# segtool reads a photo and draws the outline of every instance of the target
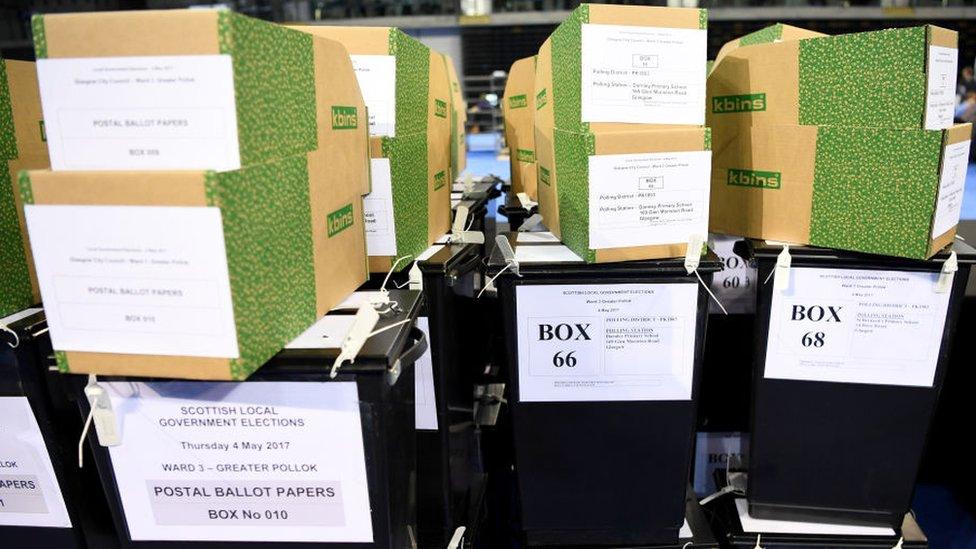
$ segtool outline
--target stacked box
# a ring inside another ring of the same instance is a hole
[[[708,124],[713,129],[716,154],[712,174],[711,228],[716,232],[924,260],[952,241],[959,215],[971,129],[969,125],[953,126],[957,61],[957,33],[930,26],[832,36],[805,36],[798,31],[780,41],[742,40],[717,61],[708,79]],[[767,37],[777,32],[774,26],[756,34]]]
[[[689,242],[707,237],[708,187],[711,138],[704,122],[707,17],[706,10],[583,4],[547,39],[538,53],[535,72],[534,119],[540,212],[546,225],[573,251],[589,262],[683,256]]]
[[[534,120],[535,102],[534,83],[536,55],[515,61],[509,71],[502,104],[505,127],[506,142],[509,148],[511,172],[511,185],[514,193],[525,192],[532,200],[537,200],[537,179]]]
[[[368,277],[362,194],[370,189],[365,107],[347,52],[338,43],[222,10],[176,10],[36,16],[33,22],[43,111],[59,123],[46,125],[52,153],[67,170],[21,172],[19,187],[59,368],[72,372],[205,379],[243,379],[359,286]]]
[[[0,59],[0,317],[22,310],[41,300],[34,269],[15,175],[22,169],[35,169],[49,166],[34,63]]]
[[[399,257],[417,257],[448,230],[450,223],[451,139],[452,127],[450,114],[452,98],[447,66],[442,56],[395,27],[344,27],[310,26],[300,29],[341,42],[349,52],[370,116],[372,192],[366,197],[367,235],[370,270],[374,272],[388,272]],[[401,261],[397,268],[409,267],[410,261]]]
[[[454,178],[458,177],[466,170],[466,163],[467,147],[466,138],[467,106],[453,59],[449,55],[443,54],[447,66],[452,98],[452,110],[451,161],[452,170]]]

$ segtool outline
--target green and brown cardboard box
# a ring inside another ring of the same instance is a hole
[[[395,136],[374,136],[370,138],[370,158],[389,158],[396,240],[396,255],[370,255],[370,272],[387,272],[398,257],[415,256],[425,250],[438,238],[447,232],[450,226],[451,152],[451,94],[447,68],[441,55],[396,28],[388,27],[346,27],[322,26],[314,27],[316,34],[338,41],[345,46],[356,63],[356,56],[393,56],[395,65]],[[400,262],[398,268],[408,267],[411,262]],[[374,172],[374,193],[376,176]]]
[[[510,68],[503,98],[503,109],[506,141],[509,148],[511,172],[511,182],[513,193],[524,192],[533,200],[537,200],[537,176],[534,119],[535,109],[534,79],[536,56],[517,60]]]
[[[761,40],[764,34],[734,48],[723,48],[726,53],[716,61],[707,81],[707,125],[715,130],[716,150],[726,132],[735,133],[750,125],[821,125],[943,130],[952,126],[955,100],[958,34],[932,25],[839,35],[803,37],[796,30],[794,39],[775,41]]]
[[[50,166],[47,151],[34,63],[0,59],[0,317],[22,310],[40,301],[40,297],[21,206],[20,194],[17,189],[17,173],[23,169],[41,169]]]
[[[577,132],[625,129],[635,124],[704,125],[703,104],[705,92],[707,11],[699,9],[592,4],[580,4],[540,47],[537,57],[535,87],[536,126]],[[647,81],[653,76],[656,80],[653,86]]]
[[[708,229],[708,161],[711,144],[709,129],[700,127],[653,129],[637,126],[631,130],[576,133],[557,129],[552,132],[553,145],[546,142],[550,137],[537,129],[539,209],[547,226],[568,247],[588,263],[599,263],[684,256],[691,233],[705,237]],[[640,235],[634,240],[644,239],[658,241],[652,245],[620,246],[619,241],[602,248],[590,239],[597,229]],[[654,231],[672,222],[691,229],[676,239],[662,241]],[[600,203],[590,204],[594,197],[599,197]]]
[[[715,64],[720,61],[731,52],[743,46],[779,42],[824,36],[828,36],[822,33],[780,23],[769,26],[726,43],[721,48],[715,58]]]
[[[466,138],[467,106],[453,60],[448,54],[443,54],[447,67],[448,75],[451,88],[453,127],[451,141],[451,151],[452,171],[456,179],[466,170],[466,161],[467,147]]]
[[[73,58],[120,58],[184,56],[188,59],[205,56],[229,56],[231,60],[240,166],[248,166],[327,147],[319,132],[331,129],[332,107],[356,108],[356,117],[365,117],[361,104],[347,102],[333,105],[316,94],[350,87],[348,71],[333,72],[335,52],[333,47],[321,44],[308,34],[222,9],[209,10],[158,10],[35,15],[32,21],[35,50],[38,60]],[[200,105],[209,106],[213,101],[203,96]],[[225,131],[221,128],[206,127],[207,131]],[[81,146],[90,146],[90,141],[83,141]]]
[[[168,207],[188,209],[219,208],[239,358],[121,354],[55,348],[59,368],[64,372],[200,379],[244,379],[358,287],[367,279],[364,223],[360,182],[352,179],[332,179],[329,174],[335,159],[317,151],[224,172],[189,170],[179,171],[21,172],[20,189],[26,207],[67,206]],[[62,298],[58,292],[46,292],[55,286],[57,273],[45,272],[44,262],[38,261],[40,283],[46,307]],[[81,305],[105,305],[105,296],[88,289]],[[110,303],[139,311],[142,303],[117,296]],[[124,278],[132,273],[124,270],[115,282],[121,287],[140,287],[140,281]],[[103,252],[113,257],[131,252],[113,248]],[[53,251],[40,249],[33,243],[36,259]],[[64,227],[62,241],[71,243],[70,227]],[[98,324],[89,314],[79,320]],[[159,332],[160,339],[173,337],[171,333]],[[52,325],[52,339],[57,343],[56,326]],[[196,239],[184,242],[190,251]]]
[[[710,230],[726,234],[917,259],[927,259],[952,241],[959,218],[959,202],[964,184],[972,125],[964,124],[942,131],[804,125],[754,126],[715,142],[711,184]]]

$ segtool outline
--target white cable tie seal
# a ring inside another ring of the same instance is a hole
[[[97,438],[100,445],[106,447],[117,446],[121,444],[121,438],[117,420],[109,397],[105,390],[98,382],[95,374],[89,374],[87,384],[84,389],[84,393],[89,403],[90,410],[85,422],[78,446],[78,462],[79,468],[83,468],[83,456],[84,442],[92,424],[94,424]]]
[[[469,219],[469,208],[465,205],[459,205],[456,210],[454,220],[449,238],[449,242],[453,244],[484,244],[485,238],[482,232],[468,230],[473,225],[474,219]]]
[[[527,210],[530,210],[538,204],[537,202],[532,200],[525,192],[520,192],[516,194],[516,198],[519,200],[521,207]]]
[[[781,293],[787,291],[790,286],[790,271],[792,260],[789,250],[789,244],[784,244],[782,250],[778,256],[773,270],[770,276],[773,276],[773,293],[777,292]]]
[[[5,324],[0,323],[0,332],[5,332],[11,334],[14,338],[13,342],[8,342],[8,345],[12,348],[16,349],[19,345],[20,341],[19,340],[19,335]]]
[[[543,218],[541,214],[535,213],[525,219],[518,229],[518,232],[532,232],[538,230],[542,224]]]
[[[954,280],[955,275],[958,270],[958,260],[956,252],[952,251],[944,263],[935,286],[935,293],[946,293],[950,291]]]
[[[363,303],[359,307],[355,316],[353,325],[342,342],[340,348],[340,353],[335,359],[330,372],[330,378],[335,378],[341,365],[345,362],[354,363],[356,358],[366,341],[373,333],[374,329],[380,318],[379,312],[375,309],[372,303]]]
[[[515,253],[505,235],[498,235],[495,240],[497,248],[502,255],[505,262],[505,266],[497,272],[494,276],[490,278],[476,296],[476,299],[480,298],[487,290],[495,290],[494,283],[504,272],[509,271],[520,277],[519,268],[519,264],[515,257]]]
[[[684,264],[687,274],[694,274],[711,299],[715,302],[723,313],[728,315],[727,310],[722,302],[716,296],[705,282],[698,271],[705,239],[701,234],[694,234],[689,237]]]
[[[757,534],[757,538],[756,543],[753,549],[764,549],[761,545],[761,533]]]
[[[466,530],[466,526],[461,526],[456,529],[454,533],[447,546],[447,549],[460,549],[462,546]]]

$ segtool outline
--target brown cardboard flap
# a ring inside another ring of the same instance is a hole
[[[534,162],[520,161],[519,150],[530,151],[535,155],[535,137],[534,133],[535,101],[534,85],[536,60],[535,56],[517,60],[510,69],[503,100],[503,105],[506,139],[510,154],[511,180],[513,192],[525,192],[534,200],[537,196],[536,166]],[[525,105],[512,109],[512,97],[525,96]]]
[[[601,249],[596,250],[596,263],[605,263],[647,259],[655,259],[679,257],[685,257],[687,249],[687,244],[670,244],[663,245],[632,247],[623,248]]]
[[[809,241],[817,135],[817,126],[770,126],[747,128],[737,135],[730,135],[720,143],[713,140],[713,155],[709,231],[733,235],[801,243]],[[780,173],[780,187],[772,189],[741,185],[730,184],[730,170],[744,170]]]
[[[958,48],[958,32],[933,25],[928,25],[927,30],[928,40],[930,45],[952,48]]]
[[[678,8],[600,4],[587,4],[589,11],[589,24],[601,24],[674,28],[680,28],[699,29],[700,24],[699,9],[695,8]]]
[[[102,171],[82,172],[78,171],[58,172],[42,170],[29,172],[35,204],[159,206],[207,206],[204,181],[206,171]]]
[[[561,237],[561,230],[559,214],[557,174],[555,168],[555,158],[552,134],[545,134],[540,127],[535,128],[535,139],[537,159],[536,166],[538,183],[537,187],[538,195],[538,213],[542,216],[544,224],[556,237]]]
[[[945,130],[945,140],[946,144],[953,144],[962,142],[967,140],[971,140],[973,132],[971,123],[964,123],[962,124],[956,124]]]
[[[826,36],[826,34],[789,25],[781,24],[781,33],[780,38],[775,42],[781,42]],[[741,39],[735,39],[724,44],[721,48],[716,56],[715,63],[717,65],[726,56],[733,51],[741,47]]]
[[[653,129],[633,129],[629,131],[599,132],[590,132],[595,134],[595,151],[597,155],[612,154],[629,154],[694,151],[700,151],[704,149],[705,128],[699,127],[676,127],[672,129],[662,129],[658,127]],[[642,125],[631,125],[639,127]]]
[[[223,358],[210,358],[148,355],[114,354],[80,352],[66,352],[70,371],[75,374],[94,373],[107,376],[118,375],[141,377],[152,377],[205,380],[232,380],[230,360]]]
[[[174,55],[215,54],[220,53],[218,42],[218,12],[214,10],[149,10],[143,11],[101,12],[44,15],[47,44],[47,55],[51,58],[85,57]]]
[[[5,60],[6,72],[14,125],[14,133],[19,157],[30,157],[37,160],[30,168],[41,168],[49,166],[47,145],[42,124],[43,119],[35,64],[32,62]],[[45,159],[43,163],[37,163],[41,158]]]
[[[431,50],[429,56],[428,125],[428,176],[427,180],[428,190],[428,246],[449,231],[452,217],[450,195],[454,177],[451,172],[451,124],[450,107],[452,100],[449,78],[446,65],[440,53]],[[437,116],[438,104],[444,111],[444,116]]]
[[[715,65],[707,80],[706,93],[706,125],[713,129],[715,141],[722,141],[728,139],[723,133],[734,134],[751,125],[799,124],[799,40],[786,42],[754,45],[738,49],[728,54],[722,62]],[[727,109],[725,103],[736,103],[735,95],[764,94],[762,110]]]
[[[352,55],[389,55],[389,33],[397,29],[390,27],[365,27],[343,26],[326,26],[313,25],[309,26],[302,26],[301,30],[341,42]]]

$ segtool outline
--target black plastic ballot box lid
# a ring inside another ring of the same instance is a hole
[[[750,515],[758,518],[898,527],[909,508],[919,465],[944,375],[958,312],[971,265],[976,259],[976,249],[958,241],[926,262],[800,246],[790,246],[791,268],[856,269],[890,271],[940,272],[951,251],[956,252],[960,271],[954,277],[932,386],[909,386],[765,378],[766,351],[772,302],[773,282],[760,286],[756,322],[756,352],[754,365],[748,488]],[[736,253],[758,260],[760,284],[770,276],[783,245],[743,240]]]
[[[316,545],[346,549],[392,549],[406,546],[414,536],[415,504],[413,489],[415,470],[414,405],[414,363],[427,348],[426,338],[410,321],[368,338],[353,363],[344,363],[333,380],[329,371],[340,350],[333,348],[283,350],[243,382],[355,382],[358,389],[370,508],[374,543],[321,542]],[[93,433],[88,439],[123,547],[167,548],[173,545],[230,549],[272,548],[306,546],[304,542],[222,541],[134,541],[129,534],[120,494],[107,448],[101,446]],[[419,291],[391,290],[388,297],[399,305],[396,314],[379,319],[376,330],[407,319],[415,319],[420,308],[421,298]],[[125,377],[99,376],[99,381],[143,381],[156,384],[172,383],[187,384],[195,381]],[[85,384],[84,376],[74,376],[78,403],[83,417],[89,413],[89,405],[82,392]],[[329,314],[355,314],[355,310],[341,310]]]
[[[518,243],[516,234],[507,235],[518,257],[518,248],[529,246],[565,259],[555,262],[519,262],[519,277],[511,271],[497,246],[488,265],[489,276],[505,271],[495,282],[502,305],[512,384],[508,400],[511,407],[522,529],[529,545],[654,545],[675,543],[684,514],[684,504],[692,458],[698,384],[709,297],[700,284],[706,284],[722,264],[710,250],[702,256],[698,270],[704,282],[685,270],[684,257],[591,265],[570,258],[559,243],[531,244]],[[633,283],[665,283],[694,284],[697,289],[696,335],[690,400],[623,401],[524,402],[520,400],[516,318],[515,287],[526,285],[623,285]]]

